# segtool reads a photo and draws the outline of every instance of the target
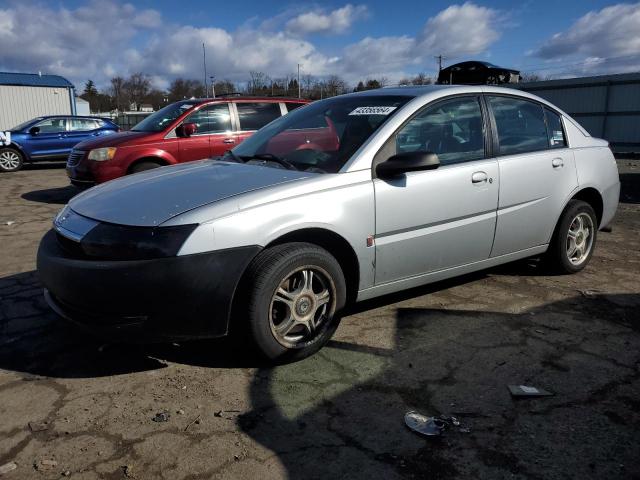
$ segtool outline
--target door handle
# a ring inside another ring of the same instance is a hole
[[[552,160],[552,164],[553,168],[560,168],[564,166],[564,163],[562,158],[557,157]]]
[[[226,138],[228,139],[224,139],[223,142],[225,144],[233,144],[235,143],[235,139],[231,138]]]
[[[488,178],[486,172],[480,171],[478,172],[474,172],[472,175],[471,180],[473,184],[479,184],[486,183]]]

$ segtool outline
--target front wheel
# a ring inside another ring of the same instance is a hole
[[[260,352],[270,360],[293,361],[310,356],[327,343],[337,329],[340,319],[340,311],[345,304],[346,290],[344,275],[338,262],[325,250],[315,245],[304,243],[287,243],[270,248],[259,254],[249,267],[246,278],[246,307],[249,336]]]
[[[571,200],[563,212],[557,225],[546,258],[547,262],[552,269],[559,273],[575,273],[585,268],[589,261],[594,251],[597,235],[597,217],[592,207],[586,202],[579,200]]]
[[[14,172],[19,170],[22,168],[24,161],[22,154],[18,151],[12,148],[0,148],[0,172]]]

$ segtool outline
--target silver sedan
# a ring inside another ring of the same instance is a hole
[[[39,247],[38,268],[50,306],[64,318],[104,335],[162,339],[214,337],[236,332],[245,335],[264,356],[286,362],[308,356],[323,346],[336,331],[344,305],[532,256],[542,256],[548,267],[567,274],[583,270],[593,253],[598,231],[609,224],[617,208],[620,185],[615,161],[606,141],[591,137],[574,119],[543,99],[516,90],[481,86],[430,86],[383,89],[335,97],[302,107],[268,125],[220,158],[153,170],[103,184],[76,196],[60,213]]]

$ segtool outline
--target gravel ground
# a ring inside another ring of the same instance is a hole
[[[18,467],[1,477],[10,479],[69,478],[77,479],[312,478],[540,478],[640,478],[640,161],[619,160],[623,191],[612,233],[600,233],[596,252],[588,269],[574,276],[547,276],[534,261],[526,261],[360,304],[343,321],[334,340],[316,356],[295,364],[271,368],[258,362],[239,346],[223,340],[166,345],[106,345],[67,326],[45,307],[35,269],[36,246],[56,213],[73,194],[60,165],[36,166],[15,174],[0,175],[0,438],[0,473],[9,461]],[[461,423],[435,438],[421,438],[404,427],[403,416],[409,409],[428,414],[456,415]],[[507,389],[508,384],[533,385],[554,392],[555,396],[514,401]]]

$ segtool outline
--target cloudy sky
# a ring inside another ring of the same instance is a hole
[[[458,3],[418,0],[327,2],[235,0],[230,2],[200,0],[123,2],[115,0],[56,1],[0,0],[0,71],[55,73],[67,77],[79,87],[89,78],[104,87],[110,77],[140,71],[150,74],[156,87],[165,88],[174,77],[202,78],[202,42],[206,44],[208,71],[219,79],[246,80],[250,70],[262,71],[274,78],[295,72],[299,62],[303,73],[321,76],[337,73],[351,83],[363,78],[383,75],[393,82],[404,76],[423,71],[433,75],[436,70],[435,55],[445,55],[445,65],[459,61],[474,58],[547,76],[560,77],[640,70],[640,3],[618,3],[590,0],[471,1]]]

